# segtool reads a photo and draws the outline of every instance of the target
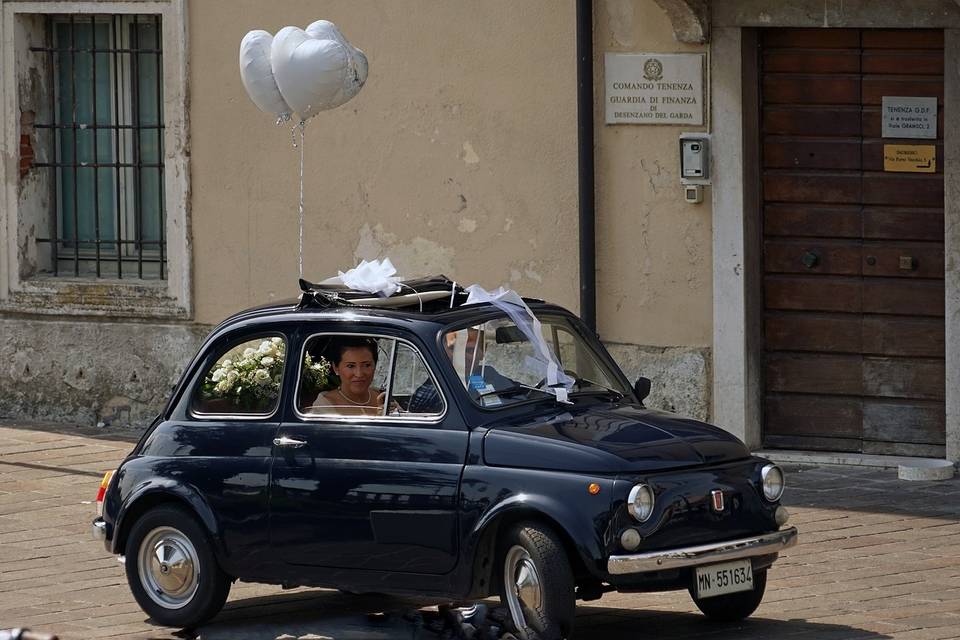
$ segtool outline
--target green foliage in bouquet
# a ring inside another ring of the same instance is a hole
[[[301,388],[305,397],[310,398],[314,397],[321,392],[328,390],[335,387],[339,384],[339,379],[333,372],[330,363],[323,356],[319,356],[316,361],[308,352],[304,360],[301,381]]]

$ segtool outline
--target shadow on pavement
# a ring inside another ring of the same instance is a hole
[[[817,623],[801,619],[788,620],[765,618],[761,615],[736,623],[716,623],[697,613],[631,609],[633,610],[582,606],[578,607],[575,640],[637,640],[645,638],[660,640],[707,638],[711,640],[764,640],[776,638],[789,638],[793,640],[884,640],[892,636],[846,625]]]
[[[783,465],[786,475],[787,488],[783,498],[784,503],[788,508],[792,506],[810,508],[905,515],[940,519],[956,522],[960,507],[960,476],[949,480],[924,482],[900,480],[896,470],[858,467]]]
[[[325,590],[306,590],[297,592],[232,601],[217,618],[196,632],[205,640],[274,640],[281,637],[287,639],[372,640],[458,638],[449,633],[434,633],[422,624],[418,609],[432,604],[426,601],[377,596],[353,596]],[[575,640],[636,640],[640,638],[672,639],[707,638],[711,640],[755,640],[788,637],[792,640],[885,640],[892,636],[846,625],[817,623],[801,619],[784,620],[756,617],[737,623],[718,624],[697,613],[650,610],[632,610],[582,605],[578,607]],[[181,638],[198,637],[188,631],[175,634]]]

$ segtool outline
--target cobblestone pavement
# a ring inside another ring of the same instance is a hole
[[[578,607],[577,638],[581,640],[708,638],[712,640],[773,638],[808,639],[960,639],[960,480],[935,483],[910,483],[897,480],[895,472],[839,467],[788,468],[788,488],[785,500],[802,535],[800,544],[784,554],[771,571],[765,601],[751,619],[734,625],[713,625],[698,613],[686,593],[611,595]],[[119,563],[88,535],[95,494],[102,472],[114,466],[132,446],[129,436],[0,423],[0,627],[24,626],[57,633],[63,638],[120,637],[143,638],[185,638],[190,634],[154,626],[134,603]],[[411,638],[414,629],[398,615],[370,616],[376,612],[407,612],[417,604],[393,599],[345,596],[334,591],[311,589],[282,591],[279,587],[235,584],[224,612],[200,631],[203,638],[294,638]]]

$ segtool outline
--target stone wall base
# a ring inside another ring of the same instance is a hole
[[[0,417],[116,427],[143,428],[162,410],[173,386],[211,328],[204,325],[104,322],[100,321],[56,321],[26,318],[0,318]],[[653,380],[652,391],[646,405],[703,420],[710,416],[710,350],[705,348],[675,347],[666,348],[608,343],[608,349],[632,382],[641,374]]]
[[[697,347],[655,347],[627,344],[607,343],[606,347],[632,383],[641,375],[652,380],[651,393],[645,404],[649,407],[677,413],[684,416],[706,421],[711,417],[711,352],[709,348]]]
[[[102,423],[106,426],[143,428],[161,411],[169,396],[172,387],[210,329],[206,326],[183,324],[174,325],[93,321],[55,321],[21,318],[0,318],[0,417],[66,422],[90,426]]]

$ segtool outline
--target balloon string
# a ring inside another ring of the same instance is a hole
[[[299,278],[303,279],[303,243],[304,211],[304,156],[305,138],[304,133],[305,127],[305,123],[302,119],[298,126],[300,133],[300,187],[299,210],[299,249],[298,256]],[[294,135],[294,146],[296,146],[296,139]]]

